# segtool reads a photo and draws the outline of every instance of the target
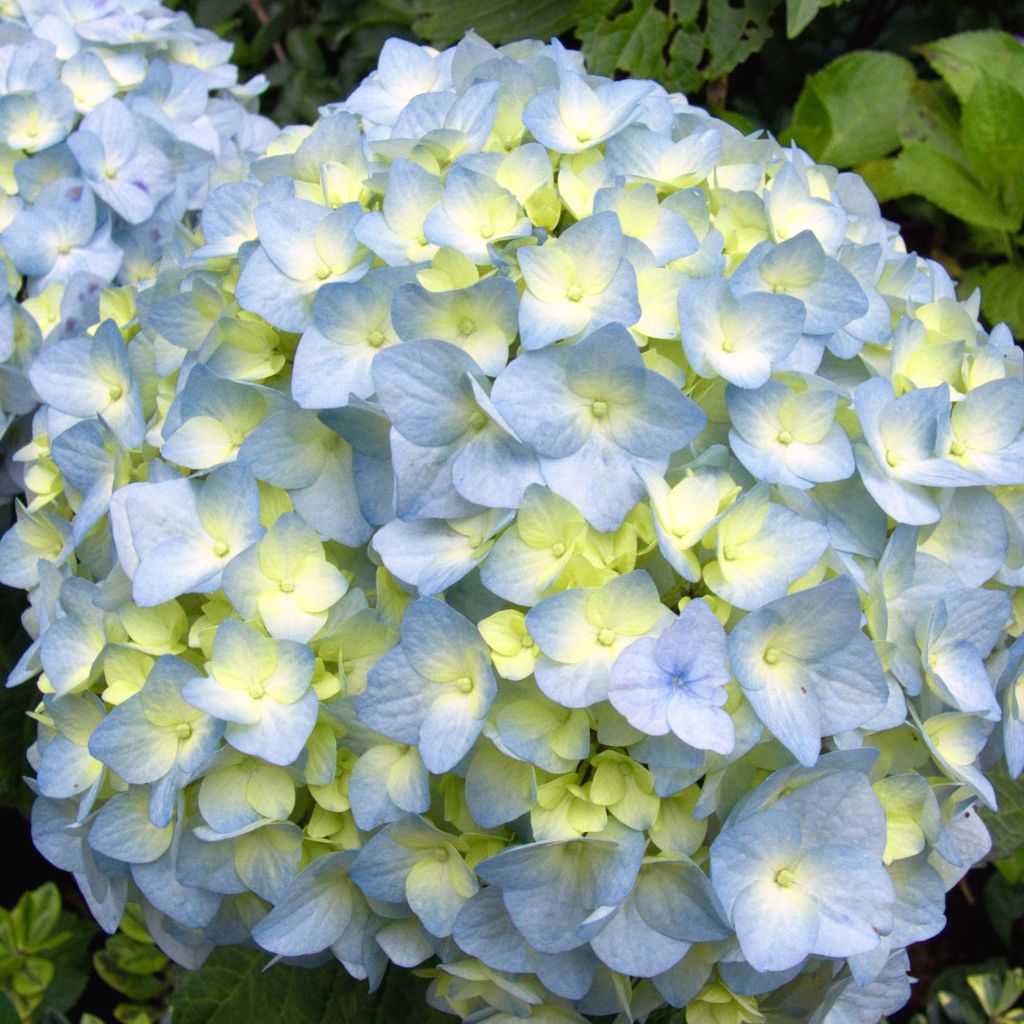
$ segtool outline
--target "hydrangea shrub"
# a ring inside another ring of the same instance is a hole
[[[29,591],[32,645],[10,679],[40,686],[33,834],[43,855],[75,875],[100,924],[113,930],[128,903],[138,904],[162,949],[194,966],[217,944],[253,942],[273,956],[339,963],[376,986],[388,965],[431,975],[431,1000],[466,1021],[572,1023],[597,1014],[639,1021],[666,1003],[705,1019],[873,1024],[908,998],[906,946],[942,929],[944,894],[990,847],[978,805],[995,806],[990,772],[1023,768],[1024,392],[1021,355],[1004,326],[986,332],[939,265],[909,253],[863,183],[759,134],[747,136],[651,82],[598,79],[556,41],[493,48],[472,34],[445,53],[391,40],[375,73],[310,128],[285,128],[245,179],[214,188],[193,231],[148,287],[112,293],[98,328],[44,346],[28,371],[40,399],[17,522],[0,543],[0,579]]]
[[[100,288],[113,283],[128,285],[151,281],[183,215],[200,209],[210,184],[242,175],[248,158],[261,153],[277,129],[252,109],[266,82],[260,77],[240,86],[228,43],[153,0],[9,0],[0,6],[0,247],[6,270],[0,316],[0,424],[6,429],[12,415],[29,413],[37,403],[25,371],[42,345],[78,335],[100,318]]]

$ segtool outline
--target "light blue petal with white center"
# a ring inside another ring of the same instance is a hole
[[[682,345],[687,358],[697,373],[705,377],[721,376],[731,383],[744,388],[760,387],[770,378],[774,363],[782,359],[793,349],[804,328],[804,305],[790,296],[758,293],[734,296],[727,281],[712,279],[689,279],[679,291],[679,310]]]
[[[495,276],[483,279],[468,287],[454,291],[433,292],[414,284],[407,284],[395,293],[390,307],[395,332],[404,342],[430,338],[451,343],[465,350],[487,375],[496,376],[508,362],[508,349],[516,338],[519,297],[514,284],[507,278]]]
[[[261,758],[273,765],[290,765],[298,758],[316,722],[319,704],[315,693],[310,689],[293,703],[281,703],[269,697],[262,699],[258,722],[251,724],[229,722],[224,732],[224,738],[238,751]]]

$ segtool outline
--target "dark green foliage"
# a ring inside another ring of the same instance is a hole
[[[25,893],[12,910],[0,910],[0,1000],[0,1024],[4,1024],[12,1008],[16,1019],[37,1019],[47,1009],[62,1013],[74,1006],[85,989],[90,973],[88,945],[97,930],[94,924],[62,908],[59,892],[52,882]]]
[[[388,1024],[413,1020],[420,1024],[440,1024],[453,1019],[426,1006],[423,985],[410,971],[389,971],[380,990],[370,995],[365,982],[357,984],[334,961],[317,968],[294,967],[278,964],[266,970],[271,955],[255,950],[237,947],[217,949],[197,972],[179,972],[171,1000],[175,1024],[249,1024],[257,1020],[262,1024]]]
[[[1024,1019],[1024,1008],[1015,1008],[1024,993],[1024,971],[1020,968],[1008,968],[1005,960],[997,959],[974,966],[952,968],[942,973],[934,983],[925,1013],[916,1016],[911,1024],[1020,1024]]]
[[[941,223],[943,213],[965,225],[957,233],[968,239],[952,272],[964,277],[964,294],[981,284],[983,312],[990,322],[1006,320],[1018,335],[1024,332],[1024,272],[1020,252],[1024,214],[1024,44],[1007,32],[988,30],[962,33],[917,47],[933,73],[919,78],[909,60],[881,51],[858,51],[841,56],[807,79],[794,109],[790,134],[818,160],[859,169],[882,201],[918,195],[938,209],[929,215]]]
[[[614,0],[581,0],[576,12],[575,34],[581,43],[592,72],[607,75],[623,74],[657,79],[668,88],[693,94],[706,82],[719,80],[763,46],[772,33],[771,19],[779,0],[747,0],[735,5],[726,0],[672,0],[665,6],[653,0],[635,0],[624,4]]]

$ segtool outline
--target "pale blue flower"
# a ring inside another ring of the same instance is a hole
[[[487,648],[477,631],[463,616],[438,600],[426,598],[413,603],[403,618],[400,631],[401,643],[371,669],[366,689],[356,700],[356,712],[363,723],[398,742],[417,745],[426,768],[435,774],[451,770],[468,752],[483,728],[484,720],[496,693],[496,682],[490,666]]]
[[[608,700],[635,727],[652,736],[660,736],[670,731],[689,745],[727,755],[732,751],[735,735],[731,717],[721,708],[727,698],[725,685],[731,678],[725,662],[725,631],[705,602],[698,600],[689,603],[678,618],[657,639],[641,638],[626,647],[618,657],[612,669]]]
[[[264,530],[259,521],[259,497],[254,479],[239,466],[227,466],[216,471],[200,483],[181,478],[155,482],[133,483],[116,491],[111,500],[111,524],[117,556],[123,570],[132,582],[132,596],[141,606],[153,606],[191,591],[210,592],[219,588],[223,569],[232,558],[262,536]]]
[[[357,280],[366,273],[370,260],[356,239],[356,228],[365,214],[359,204],[350,202],[336,211],[299,198],[257,204],[253,211],[260,244],[246,262],[236,288],[236,297],[242,308],[255,312],[279,329],[297,332],[305,330],[310,325],[314,296],[322,284]]]
[[[381,353],[373,364],[373,377],[378,398],[393,426],[392,453],[394,459],[399,515],[448,519],[469,513],[478,505],[502,508],[517,507],[527,486],[540,480],[540,471],[534,454],[510,431],[484,389],[482,370],[462,350],[442,341],[409,341]]]
[[[78,130],[70,137],[68,143],[89,185],[97,195],[129,223],[140,223],[153,215],[159,202],[172,193],[175,181],[171,164],[161,150],[146,140],[138,130],[128,109],[121,100],[112,97],[83,118]]]
[[[766,604],[737,624],[729,638],[728,649],[731,666],[750,704],[769,730],[805,765],[813,765],[818,757],[821,738],[865,725],[884,709],[889,695],[881,663],[869,638],[860,631],[861,608],[856,589],[849,577],[842,577]]]
[[[518,437],[537,452],[545,483],[554,491],[574,503],[594,526],[602,530],[616,530],[628,510],[642,498],[645,490],[636,469],[649,465],[656,473],[664,469],[670,455],[688,445],[705,425],[705,415],[666,378],[646,369],[631,336],[619,325],[609,325],[573,347],[522,354],[497,378],[492,394],[495,406]]]
[[[521,342],[526,349],[538,349],[560,340],[574,337],[612,323],[630,326],[640,318],[635,271],[626,257],[625,239],[616,216],[606,211],[579,221],[556,238],[538,246],[524,246],[517,251],[519,267],[526,285],[519,309],[519,327]]]
[[[268,639],[248,625],[227,619],[216,630],[208,677],[193,677],[184,683],[180,693],[185,701],[214,718],[225,722],[224,739],[240,752],[256,755],[272,764],[287,765],[295,761],[312,732],[318,713],[318,699],[311,687],[314,657],[309,648],[292,641]]]
[[[809,955],[847,957],[873,950],[893,927],[894,887],[880,860],[885,834],[884,815],[865,776],[842,771],[824,775],[768,806],[739,817],[717,837],[711,848],[711,881],[732,924],[747,962],[758,971],[781,971],[798,965]]]

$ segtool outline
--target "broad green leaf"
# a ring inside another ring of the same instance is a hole
[[[915,81],[913,66],[905,59],[894,54],[871,51],[858,51],[841,56],[807,79],[793,113],[790,135],[817,160],[845,168],[882,157],[896,149],[900,141],[900,125],[911,100],[911,91]]]
[[[995,861],[994,866],[1007,882],[1014,886],[1024,882],[1024,846],[1008,857]]]
[[[984,1011],[993,1020],[1014,1005],[1024,989],[1020,968],[1003,973],[991,972],[973,974],[967,978],[967,983]]]
[[[1014,230],[1018,221],[1008,215],[980,182],[964,167],[952,158],[930,146],[912,142],[906,144],[896,159],[896,169],[906,193],[912,193],[922,196],[952,215],[971,224],[1003,230]]]
[[[932,66],[946,81],[962,103],[967,101],[978,79],[982,73],[1012,86],[1024,82],[1024,45],[1010,33],[996,30],[986,30],[957,34],[919,47],[920,51]]]
[[[988,271],[982,280],[982,312],[989,323],[1007,322],[1016,338],[1024,337],[1024,267],[1007,263],[995,267]]]
[[[942,82],[918,80],[911,87],[911,101],[905,109],[899,132],[902,142],[915,142],[934,147],[965,166],[967,162],[960,136],[960,110],[956,99]]]
[[[176,1024],[243,1024],[256,1020],[270,1024],[283,1024],[299,1020],[306,1024],[356,1022],[359,1003],[366,1000],[365,989],[358,986],[336,965],[309,970],[278,965],[264,971],[270,959],[268,954],[240,948],[219,948],[197,971],[179,974],[180,981],[170,998]]]
[[[175,1024],[297,1024],[391,1024],[398,1021],[416,1020],[418,1024],[439,1024],[452,1019],[426,1006],[423,987],[407,970],[390,971],[378,992],[369,995],[366,983],[355,981],[335,962],[314,969],[277,965],[265,970],[272,957],[265,952],[235,947],[223,947],[215,950],[201,968],[195,971],[177,973],[177,983],[170,998]]]
[[[992,185],[991,191],[1011,220],[1019,223],[1024,213],[1024,91],[1024,68],[1019,89],[984,73],[978,78],[964,107],[961,122],[963,144],[969,159],[980,180]]]
[[[572,26],[575,0],[540,0],[526,5],[519,0],[492,0],[488,3],[482,3],[477,0],[413,0],[413,32],[437,46],[449,45],[462,37],[468,29],[473,29],[491,43],[500,44],[524,38],[549,39],[564,32]]]
[[[195,9],[195,21],[200,25],[213,27],[227,22],[237,14],[245,6],[246,0],[198,0]]]
[[[37,1024],[71,1024],[67,1017],[62,1013],[48,1006],[40,1010],[37,1020]]]
[[[886,157],[881,159],[873,160],[859,166],[855,169],[865,180],[878,200],[884,202],[907,195],[907,191],[897,171],[895,158]]]

